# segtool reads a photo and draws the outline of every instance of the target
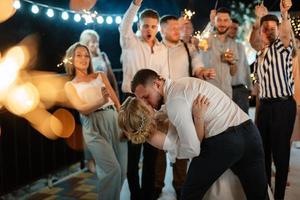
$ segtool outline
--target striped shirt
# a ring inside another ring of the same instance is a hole
[[[259,98],[276,98],[286,96],[292,96],[294,92],[294,82],[292,72],[292,51],[293,47],[291,41],[287,48],[285,48],[281,40],[278,37],[273,44],[266,48],[264,52],[258,52],[258,57],[254,64],[254,72],[258,80],[259,86]]]

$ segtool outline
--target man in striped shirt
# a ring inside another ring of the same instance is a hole
[[[292,54],[291,31],[291,27],[288,14],[288,11],[292,5],[291,0],[281,0],[280,7],[282,18],[280,26],[278,18],[274,15],[265,15],[260,20],[260,27],[253,27],[255,31],[259,31],[261,44],[257,59],[254,66],[259,88],[259,94],[260,104],[258,111],[257,125],[260,131],[264,146],[265,156],[266,171],[269,183],[271,182],[271,171],[272,157],[274,162],[276,170],[275,185],[275,199],[284,199],[285,191],[287,180],[290,152],[290,141],[294,123],[296,111],[296,104],[293,98],[294,90],[294,83],[292,73]]]

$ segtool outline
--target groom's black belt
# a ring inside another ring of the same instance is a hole
[[[293,98],[293,96],[281,96],[283,97],[271,98],[262,98],[261,97],[260,102],[265,103],[270,103],[279,102],[283,102],[288,100],[292,100]]]

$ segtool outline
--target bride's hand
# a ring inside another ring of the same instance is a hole
[[[204,117],[207,111],[209,104],[208,98],[206,96],[202,95],[199,94],[196,99],[195,99],[193,103],[192,110],[193,118],[197,118],[204,119]]]

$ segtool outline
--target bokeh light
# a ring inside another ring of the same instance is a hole
[[[39,107],[36,108],[36,109],[30,112],[25,114],[23,117],[30,122],[31,126],[37,130],[40,133],[49,139],[50,139],[54,140],[58,138],[52,129],[51,130],[50,123],[52,115],[48,111],[43,108]],[[57,120],[52,119],[52,123],[56,123],[55,127],[59,127],[56,129],[61,130],[62,130],[62,124]]]
[[[13,6],[14,2],[14,0],[0,0],[0,23],[5,21],[11,17],[15,14],[16,10]]]
[[[8,110],[13,113],[17,115],[23,115],[35,109],[39,103],[39,95],[38,91],[34,85],[30,83],[25,83],[25,84],[17,86],[16,86],[9,91],[6,100],[5,104]]]
[[[98,0],[70,0],[69,6],[71,10],[78,11],[89,10],[93,8],[97,1]]]
[[[76,124],[75,127],[75,129],[72,135],[68,138],[66,138],[66,142],[69,147],[74,150],[78,151],[82,151],[84,148],[84,144],[82,132],[82,128],[80,124]]]
[[[68,110],[61,108],[59,109],[57,109],[53,114],[54,117],[50,118],[53,119],[57,119],[61,122],[62,126],[63,124],[62,131],[58,132],[54,132],[58,137],[67,138],[71,136],[75,129],[75,120],[73,116]],[[56,123],[52,124],[52,120],[50,123],[51,123],[50,125],[52,129],[55,130],[55,128],[52,128],[53,125],[55,126],[55,124]]]

